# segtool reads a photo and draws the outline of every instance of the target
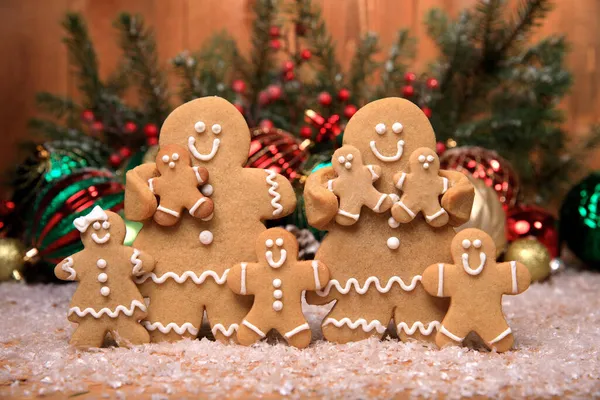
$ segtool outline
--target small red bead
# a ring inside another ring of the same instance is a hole
[[[293,80],[295,79],[295,75],[293,71],[287,71],[284,76],[284,80],[289,81]]]
[[[266,90],[270,100],[276,100],[280,99],[282,94],[282,90],[280,86],[272,84],[268,86]]]
[[[135,132],[136,130],[137,132],[137,126],[134,122],[128,121],[130,122],[126,122],[124,126],[124,132],[130,134]]]
[[[98,121],[96,121],[92,123],[92,130],[97,133],[101,132],[104,130],[104,126],[102,122]]]
[[[327,92],[320,92],[318,96],[318,101],[321,105],[325,106],[329,106],[331,104],[332,100],[332,96]]]
[[[242,104],[236,102],[235,104],[234,102],[234,107],[242,114],[244,114],[244,108]]]
[[[292,71],[294,69],[294,65],[293,61],[289,60],[283,63],[283,68],[284,72]]]
[[[156,137],[149,137],[148,139],[147,137],[147,142],[148,146],[154,146],[158,144],[158,138]]]
[[[264,130],[269,130],[273,128],[273,126],[274,126],[272,121],[268,119],[264,119],[259,123],[259,127]]]
[[[88,123],[90,123],[94,121],[95,117],[94,113],[90,110],[84,110],[81,115],[82,120],[83,120]]]
[[[143,130],[146,137],[149,138],[157,137],[158,135],[158,128],[156,124],[154,124],[150,123],[145,126]]]
[[[270,47],[274,50],[279,50],[281,47],[281,43],[279,39],[272,39],[270,42]]]
[[[130,148],[126,147],[123,147],[119,149],[119,155],[123,158],[127,158],[131,156],[132,152]]]
[[[269,103],[270,99],[269,94],[265,91],[261,91],[258,96],[258,101],[261,106],[263,106]]]
[[[403,87],[403,97],[411,97],[413,96],[415,92],[414,87],[410,85],[407,85]]]
[[[344,88],[345,89],[341,89],[338,93],[338,99],[341,101],[347,101],[350,97],[350,92],[349,90]]]
[[[311,138],[313,133],[311,127],[307,126],[302,126],[300,129],[300,133],[301,137],[306,138]]]
[[[119,154],[114,153],[110,155],[109,160],[110,165],[116,168],[117,167],[121,164],[122,160]]]
[[[303,49],[300,54],[302,59],[307,61],[308,60],[312,57],[312,54],[310,50],[308,49]]]
[[[426,82],[427,87],[430,89],[436,89],[439,85],[439,81],[435,78],[428,78]]]
[[[416,74],[412,72],[407,72],[405,75],[405,82],[408,84],[413,83],[416,79]]]
[[[357,111],[357,107],[354,105],[347,105],[344,109],[344,114],[347,118],[351,118]]]
[[[431,108],[427,107],[423,107],[421,108],[423,112],[427,117],[427,118],[431,118],[432,114],[432,112]]]
[[[278,38],[280,36],[281,32],[280,27],[278,26],[271,26],[269,29],[269,35],[274,38]]]
[[[443,154],[446,150],[446,145],[442,142],[437,142],[436,145],[436,153],[439,155]]]
[[[243,80],[239,79],[237,79],[232,82],[232,88],[234,92],[241,94],[245,93],[246,89],[246,84]]]

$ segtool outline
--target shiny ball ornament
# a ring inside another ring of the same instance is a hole
[[[302,164],[308,159],[308,152],[307,148],[310,143],[308,140],[301,141],[290,133],[280,129],[270,128],[266,129],[261,127],[250,130],[252,137],[248,160],[245,166],[252,168],[268,169],[281,174],[287,178],[293,180],[299,177]]]
[[[335,140],[341,137],[342,129],[340,126],[340,115],[334,114],[326,118],[312,110],[309,109],[305,111],[305,121],[317,129],[316,141],[320,143]]]
[[[267,94],[269,100],[274,101],[279,100],[281,97],[283,92],[281,87],[278,85],[270,84],[266,89]]]
[[[482,230],[492,237],[496,248],[497,258],[505,250],[507,243],[505,232],[505,213],[502,205],[493,189],[489,187],[481,180],[470,177],[469,178],[474,187],[475,195],[470,217],[469,221],[459,227],[455,228],[456,232],[469,228],[476,228]]]
[[[528,269],[531,275],[532,282],[535,281],[542,281],[549,277],[551,273],[551,266],[552,258],[549,252],[545,246],[537,240],[533,238],[526,239],[519,239],[510,244],[504,257],[504,261],[517,261],[523,263]]]
[[[350,97],[350,92],[348,89],[342,88],[338,93],[338,99],[343,102],[347,101]]]
[[[87,109],[89,110],[84,110],[81,115],[82,120],[87,123],[91,123],[94,121],[95,117],[94,113],[91,110]]]
[[[507,212],[507,221],[506,232],[508,241],[511,242],[522,238],[533,237],[546,246],[552,257],[556,257],[559,255],[558,240],[558,232],[555,218],[547,211],[541,207],[530,205],[518,205]]]
[[[274,25],[269,28],[269,35],[273,38],[278,38],[281,34],[281,30],[279,26]]]
[[[311,50],[305,49],[301,51],[301,58],[306,61],[310,60],[310,59],[312,56]]]
[[[407,84],[411,84],[411,83],[415,82],[417,77],[415,73],[411,72],[407,72],[405,75],[405,81]]]
[[[440,164],[442,169],[455,170],[482,180],[495,191],[505,210],[509,209],[516,204],[520,188],[518,177],[509,162],[502,158],[494,151],[478,147],[456,147],[446,151],[440,158]]]
[[[25,262],[24,258],[25,250],[23,243],[16,239],[6,238],[2,238],[0,241],[0,281],[15,280],[21,280],[22,273]]]
[[[409,85],[405,85],[407,86],[404,86],[402,91],[403,97],[408,98],[406,97],[411,97],[415,94],[415,90],[413,86]]]
[[[237,93],[242,94],[244,94],[246,90],[246,84],[243,80],[239,79],[232,81],[232,90]]]
[[[123,128],[125,133],[130,134],[131,134],[137,131],[137,125],[133,122],[130,121],[125,123],[124,128]]]
[[[154,138],[158,137],[159,132],[158,128],[156,124],[148,123],[150,124],[145,125],[143,129],[144,135],[148,138]]]
[[[281,47],[281,41],[278,39],[273,39],[270,41],[270,45],[271,49],[278,51]]]
[[[559,238],[561,243],[565,243],[572,252],[590,268],[600,271],[600,171],[596,171],[588,176],[570,190],[563,203],[560,210]]]
[[[344,116],[349,119],[357,112],[357,108],[355,105],[349,104],[351,105],[347,105],[344,109]]]
[[[432,114],[432,109],[428,107],[422,107],[421,109],[423,113],[424,113],[427,118],[431,118]]]
[[[332,95],[327,92],[320,92],[318,96],[318,102],[323,106],[329,106],[332,102]]]

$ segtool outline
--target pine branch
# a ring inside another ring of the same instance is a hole
[[[497,53],[504,54],[514,43],[519,38],[523,38],[535,28],[541,25],[542,21],[553,8],[553,4],[551,0],[522,0],[518,7],[517,16],[513,18],[507,28],[509,32],[505,39],[498,45]]]
[[[61,96],[46,92],[41,92],[36,94],[36,104],[41,111],[47,113],[60,120],[66,118],[67,125],[71,127],[78,126],[78,114],[80,113],[80,109],[71,98]]]
[[[64,139],[69,138],[71,139],[85,137],[85,133],[77,129],[65,127],[55,122],[49,120],[38,118],[33,118],[28,121],[28,129],[35,135],[41,135],[46,138],[55,139]]]
[[[379,52],[378,37],[375,33],[367,33],[361,40],[357,46],[356,53],[352,61],[349,73],[348,85],[353,98],[353,103],[358,104],[364,104],[369,97],[366,88],[370,77],[371,79],[379,64],[373,57]]]
[[[399,92],[404,83],[404,76],[408,65],[408,61],[413,61],[415,54],[415,39],[411,37],[407,29],[403,29],[398,32],[396,40],[390,49],[389,54],[383,65],[383,70],[381,74],[381,83],[375,94],[375,98],[371,99],[393,96],[392,95]]]

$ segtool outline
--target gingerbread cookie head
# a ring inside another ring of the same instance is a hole
[[[495,245],[492,238],[484,232],[474,228],[470,228],[459,232],[454,238],[451,244],[451,250],[452,256],[456,265],[462,265],[465,272],[472,276],[479,275],[485,267],[487,260],[495,261],[496,253]]]
[[[435,151],[426,147],[422,147],[417,149],[410,155],[409,162],[410,169],[411,173],[419,172],[423,171],[432,175],[437,175],[439,171],[440,167],[439,159]]]
[[[334,170],[338,176],[352,170],[353,165],[363,166],[362,158],[360,152],[356,147],[349,145],[345,145],[335,151],[332,157],[332,165]]]
[[[264,257],[269,266],[273,268],[280,268],[289,260],[297,260],[298,246],[297,241],[294,235],[286,230],[281,228],[273,228],[261,233],[258,238],[256,244],[256,253],[259,258]]]
[[[222,98],[214,96],[196,99],[178,107],[167,117],[161,129],[160,142],[161,148],[167,144],[173,143],[186,147],[195,166],[210,166],[216,169],[224,169],[243,166],[247,159],[250,143],[250,136],[249,129],[241,113],[230,103]]]
[[[391,177],[396,171],[404,169],[408,161],[406,154],[411,154],[415,149],[422,147],[435,148],[435,136],[431,124],[420,108],[410,101],[400,98],[386,98],[369,103],[361,108],[350,120],[346,127],[344,135],[344,144],[354,145],[360,152],[366,164],[379,165],[383,168],[383,172]]]
[[[160,174],[163,175],[170,170],[175,170],[179,165],[184,166],[190,166],[191,161],[190,156],[186,148],[175,144],[168,144],[161,147],[157,154],[155,161],[156,167]]]
[[[76,228],[81,232],[81,239],[85,247],[118,245],[122,245],[124,241],[126,233],[126,229],[125,224],[119,215],[110,211],[105,211],[99,206],[95,206],[89,214],[75,219],[73,223]]]

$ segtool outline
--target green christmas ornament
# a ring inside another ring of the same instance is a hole
[[[590,267],[600,271],[600,171],[595,171],[570,190],[565,199],[561,207],[559,233],[561,243],[566,242],[567,246],[573,253]]]

